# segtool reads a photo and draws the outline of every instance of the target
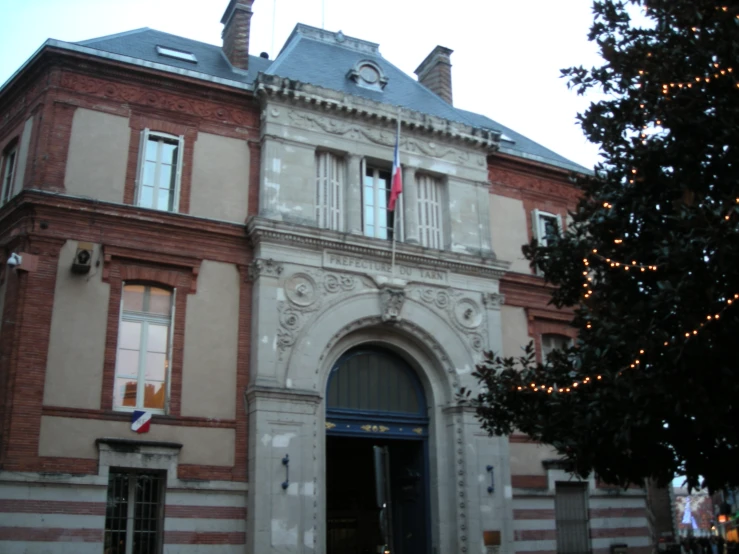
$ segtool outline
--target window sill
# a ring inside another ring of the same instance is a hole
[[[130,422],[132,412],[111,410],[102,410],[49,406],[42,406],[42,416],[102,420],[107,421]],[[152,414],[151,425],[183,426],[236,429],[236,419],[216,419],[205,417],[182,416],[161,414]]]

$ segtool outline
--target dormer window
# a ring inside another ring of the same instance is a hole
[[[352,80],[360,86],[366,88],[373,90],[382,91],[385,87],[388,81],[381,68],[372,61],[364,60],[357,63],[353,69],[347,74],[348,78]]]
[[[195,55],[189,52],[174,49],[162,46],[157,46],[156,49],[158,54],[164,56],[177,59],[194,63],[197,63],[197,59]]]

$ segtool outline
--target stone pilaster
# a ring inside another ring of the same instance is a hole
[[[411,244],[419,244],[418,217],[418,191],[415,176],[417,170],[415,167],[403,166],[403,197],[405,242]]]
[[[361,157],[354,155],[347,155],[347,175],[345,193],[345,222],[344,229],[352,234],[363,235],[362,222],[362,190]]]

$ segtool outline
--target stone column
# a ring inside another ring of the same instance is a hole
[[[362,183],[363,177],[361,174],[361,157],[356,155],[347,155],[347,175],[345,193],[345,223],[344,228],[348,233],[361,235],[363,234],[362,223]]]
[[[409,244],[419,244],[418,215],[418,191],[415,176],[417,168],[408,166],[403,166],[403,199],[404,211],[403,215],[404,219],[405,242]]]

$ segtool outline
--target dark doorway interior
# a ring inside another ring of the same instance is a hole
[[[428,510],[426,483],[425,440],[412,440],[327,436],[327,554],[377,554],[378,548],[384,543],[380,528],[380,510],[377,505],[373,450],[373,446],[387,446],[389,453],[391,503],[392,509],[393,554],[426,554],[428,550],[428,530],[427,526]]]

